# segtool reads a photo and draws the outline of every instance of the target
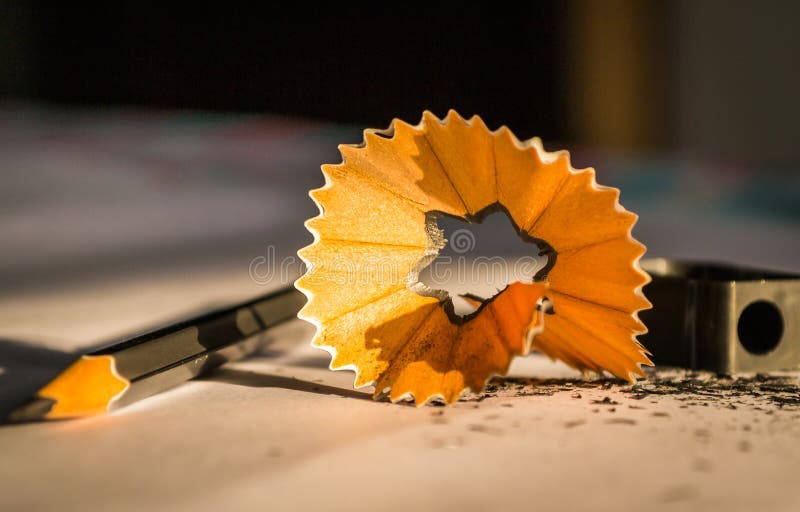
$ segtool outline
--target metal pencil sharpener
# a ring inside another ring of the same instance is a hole
[[[640,340],[652,353],[655,364],[716,371],[723,373],[776,371],[800,368],[800,275],[719,264],[694,264],[662,259],[642,260],[642,268],[652,276],[652,282],[643,289],[647,297],[653,304],[653,308],[639,314],[650,331]]]

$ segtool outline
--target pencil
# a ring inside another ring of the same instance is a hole
[[[37,392],[31,400],[13,410],[7,418],[9,422],[20,422],[74,418],[102,414],[115,410],[189,380],[228,361],[248,355],[258,348],[261,338],[258,334],[274,326],[294,318],[305,301],[305,297],[293,288],[287,288],[239,305],[215,311],[128,339],[84,355]]]

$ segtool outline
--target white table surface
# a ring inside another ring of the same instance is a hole
[[[768,397],[740,397],[687,406],[687,397],[677,394],[634,399],[623,384],[574,390],[581,382],[573,371],[536,356],[515,362],[513,375],[564,378],[562,390],[547,396],[505,390],[481,401],[463,401],[451,407],[415,407],[371,401],[367,391],[352,391],[352,373],[327,370],[328,354],[308,347],[311,327],[296,321],[272,332],[264,353],[105,417],[53,423],[0,426],[0,509],[4,510],[477,510],[800,510],[800,409],[775,405]],[[25,107],[0,114],[0,197],[0,284],[0,404],[8,405],[84,348],[209,308],[245,299],[282,284],[253,282],[249,262],[275,243],[286,257],[311,239],[299,226],[314,210],[304,191],[319,184],[318,163],[335,160],[335,139],[320,126],[274,124],[250,120],[182,123],[169,116],[134,117],[116,113],[55,114]],[[760,218],[698,219],[681,206],[663,212],[655,207],[649,215],[642,214],[640,233],[658,254],[724,258],[797,270],[797,219],[768,222]],[[288,152],[294,129],[315,141]]]

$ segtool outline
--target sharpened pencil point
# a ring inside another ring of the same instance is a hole
[[[208,369],[250,353],[261,343],[259,332],[295,318],[298,311],[305,302],[304,294],[292,288],[285,288],[247,302],[176,323],[109,346],[93,353],[83,355],[38,391],[30,401],[12,411],[5,419],[9,423],[88,417],[105,413],[188,380]]]

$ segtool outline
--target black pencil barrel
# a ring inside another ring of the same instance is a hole
[[[258,334],[273,326],[294,318],[305,301],[305,297],[294,288],[288,288],[240,305],[209,313],[156,330],[104,348],[91,354],[113,356],[118,374],[130,382],[130,387],[110,405],[109,409],[119,408],[193,378],[228,361],[238,359],[252,353],[258,348],[260,341]]]

